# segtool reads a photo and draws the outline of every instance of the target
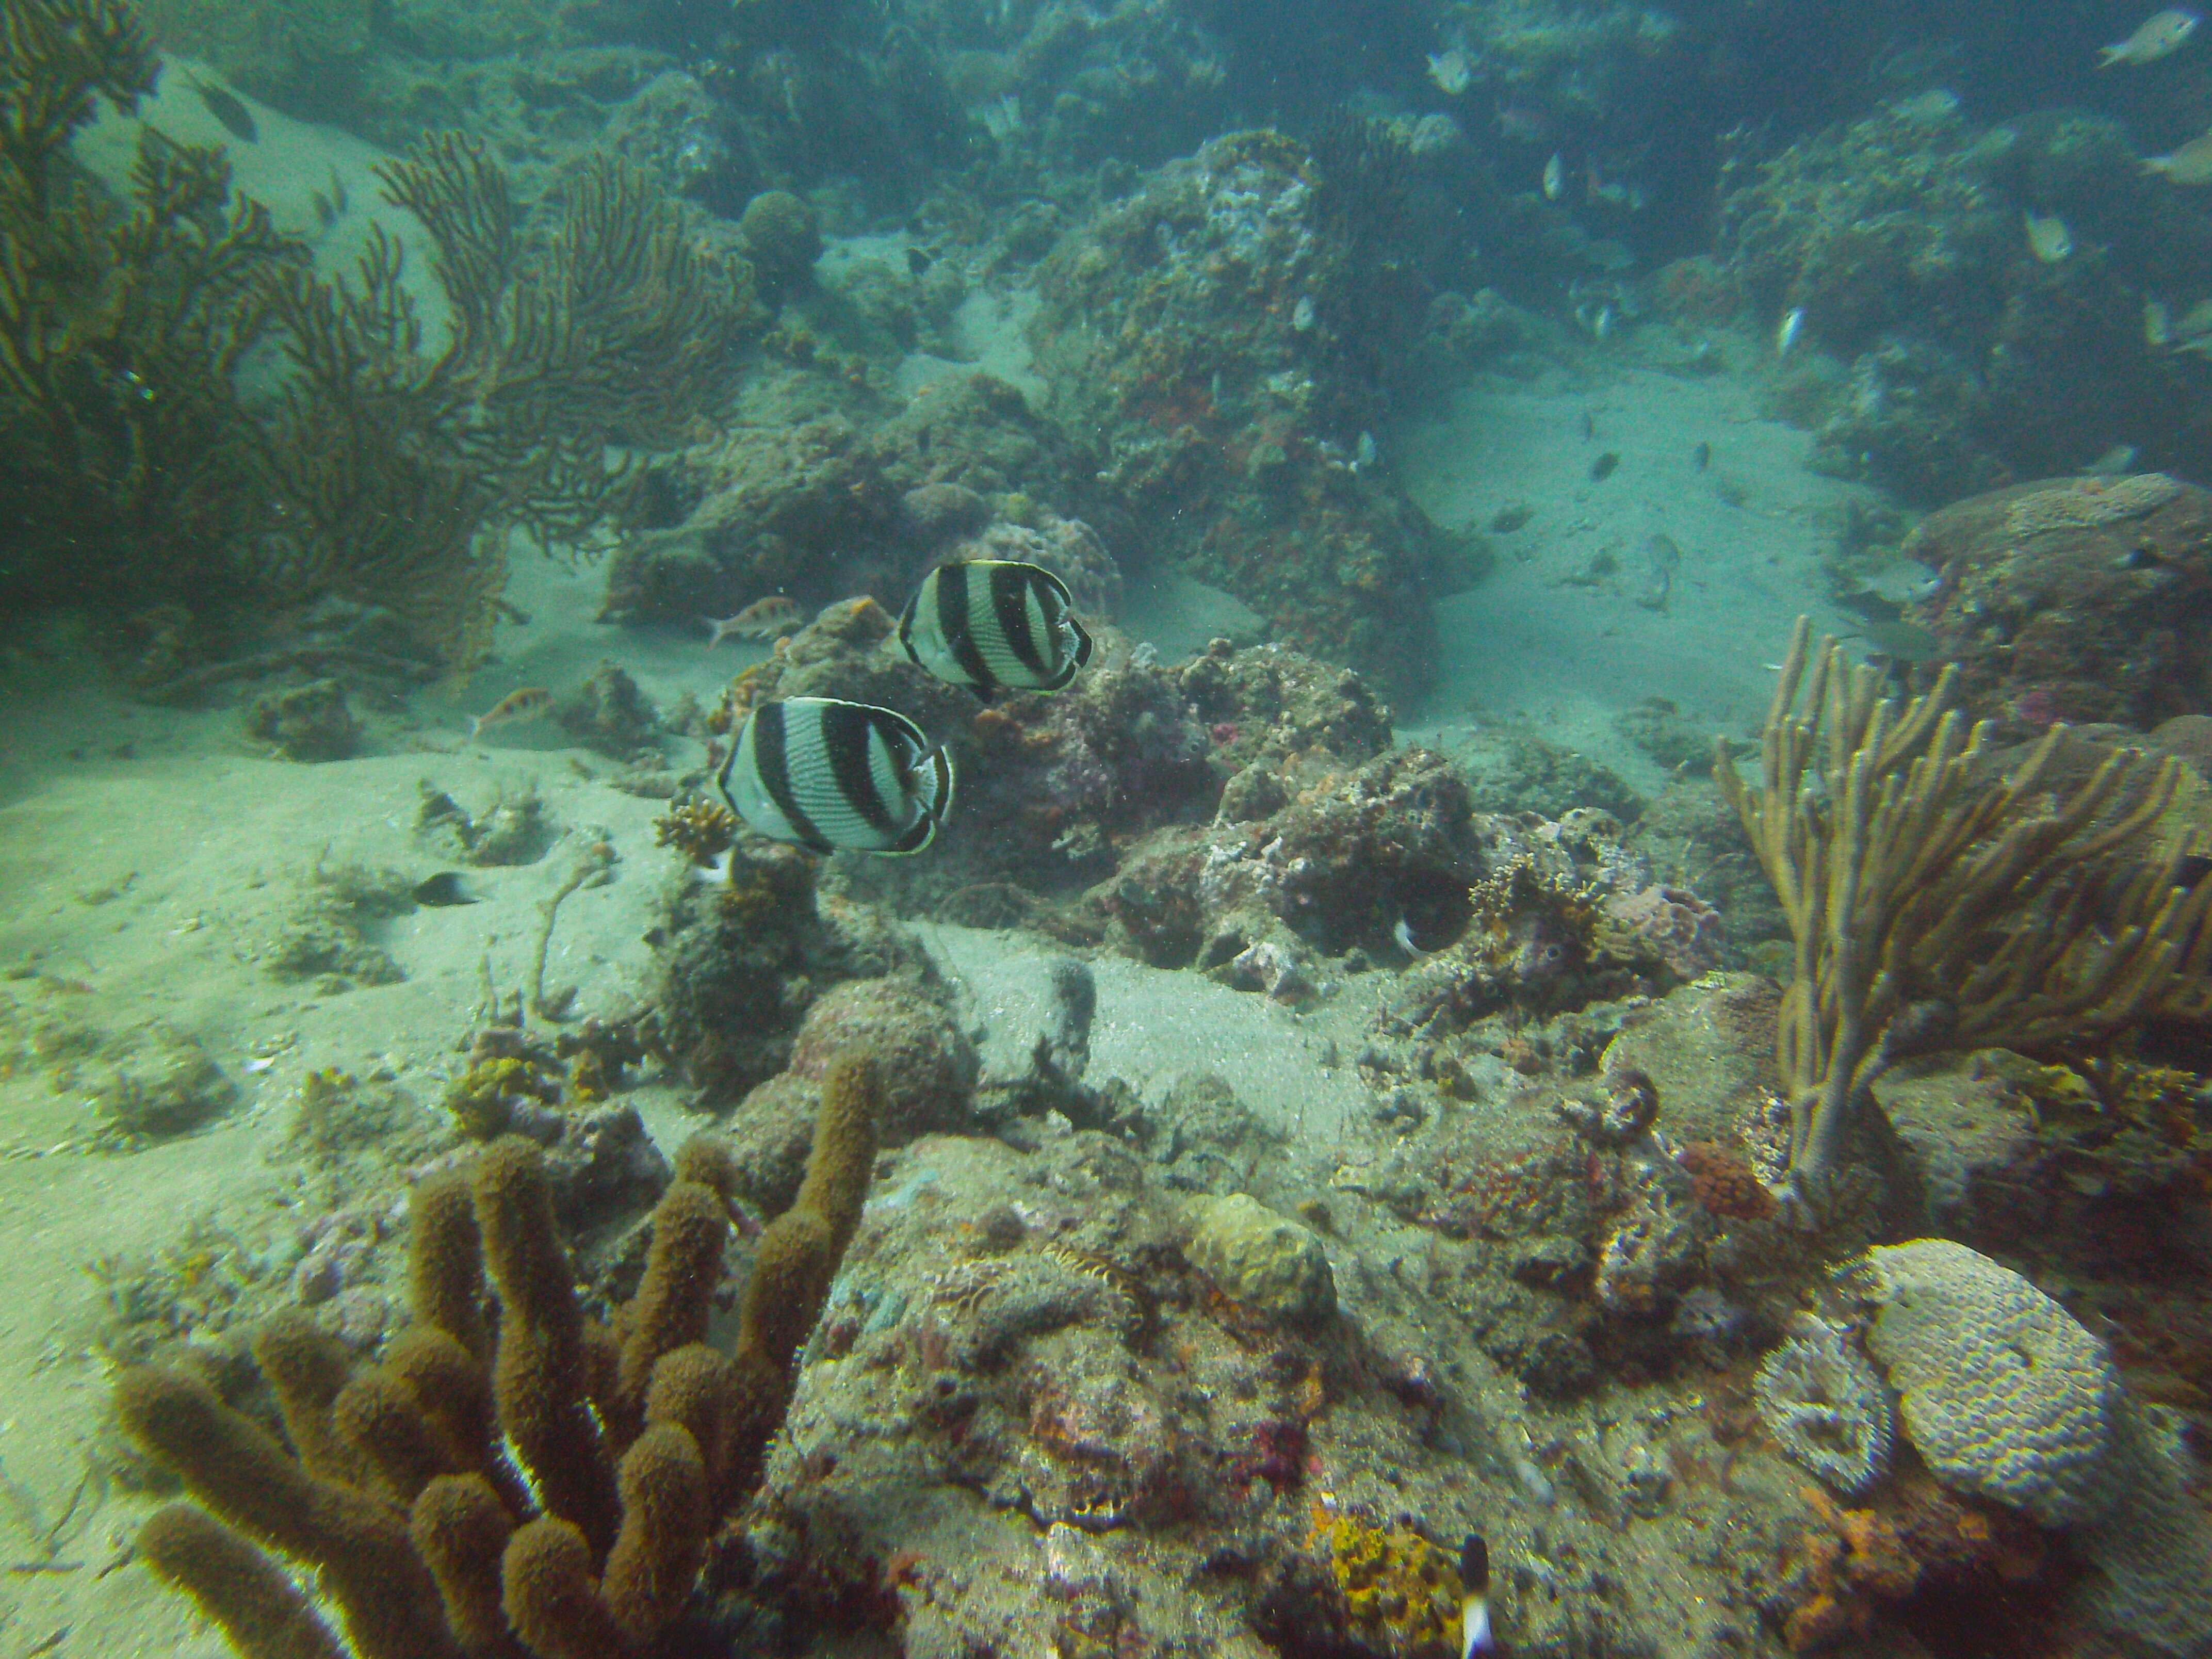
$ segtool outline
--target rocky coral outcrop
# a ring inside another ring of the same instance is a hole
[[[2022,1275],[1954,1241],[1928,1238],[1869,1250],[1857,1282],[1875,1310],[1867,1344],[1899,1394],[1906,1437],[1945,1485],[2018,1507],[2045,1525],[2073,1528],[2099,1572],[2084,1597],[2097,1623],[2161,1655],[2198,1656],[2212,1651],[2212,1524],[2186,1493],[2190,1459],[2166,1417],[2124,1389],[2106,1345]]]
[[[1278,133],[1233,133],[1158,171],[1142,190],[1064,240],[1041,272],[1046,305],[1035,331],[1059,419],[1072,431],[1097,434],[1104,453],[1101,489],[1143,540],[1142,557],[1228,588],[1269,617],[1273,636],[1317,655],[1348,662],[1390,688],[1418,686],[1431,659],[1423,595],[1442,569],[1437,534],[1376,452],[1382,404],[1374,359],[1393,329],[1380,310],[1403,298],[1411,310],[1398,324],[1409,335],[1425,301],[1368,276],[1363,251],[1344,228],[1353,179],[1319,182],[1304,149]]]
[[[2202,465],[2201,438],[2189,429],[2191,371],[2143,329],[2143,297],[2195,280],[2184,273],[2211,250],[2212,231],[2180,197],[2146,174],[2117,123],[2078,111],[2043,112],[1986,128],[1968,122],[1950,94],[1930,93],[1802,139],[1723,197],[1721,240],[1729,271],[1765,322],[1801,309],[1805,343],[1824,346],[1849,366],[1840,380],[1824,384],[1822,368],[1785,365],[1784,402],[1805,405],[1821,430],[1820,465],[1844,474],[1870,473],[1909,496],[1932,503],[2082,464],[2121,443],[2145,443],[2154,465]],[[2024,228],[2028,214],[2061,220],[2070,252],[2039,258]]]
[[[1941,662],[1957,663],[1965,704],[2014,737],[2037,732],[2054,722],[2112,722],[2143,729],[2175,716],[2212,714],[2212,491],[2157,472],[2129,476],[2059,477],[1976,495],[1931,515],[1913,531],[1902,552],[1941,571],[1940,587],[1908,614],[1937,637]]]

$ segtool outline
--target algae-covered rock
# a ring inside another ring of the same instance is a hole
[[[1288,1322],[1310,1322],[1327,1317],[1337,1305],[1333,1272],[1320,1239],[1309,1229],[1273,1212],[1243,1193],[1194,1200],[1188,1211],[1197,1224],[1188,1253],[1192,1262],[1224,1295],[1255,1310]]]
[[[607,659],[554,710],[556,721],[579,744],[618,760],[657,757],[661,720],[652,703],[625,670]]]
[[[248,713],[246,723],[249,735],[277,749],[286,757],[295,761],[315,762],[343,759],[356,752],[361,736],[360,726],[349,707],[338,681],[322,679],[258,697]]]
[[[1938,591],[1910,610],[1907,618],[1934,635],[1939,656],[1916,671],[1924,684],[1944,665],[1956,665],[1959,699],[1972,716],[1992,718],[2008,739],[2036,735],[2056,721],[2150,726],[2174,716],[2212,711],[2212,656],[2203,629],[2187,623],[2212,604],[2212,492],[2158,472],[2122,477],[2072,477],[2023,484],[1960,501],[1924,519],[1904,544],[1903,555],[1942,571]]]
[[[104,1132],[128,1137],[176,1135],[197,1127],[228,1109],[238,1090],[195,1039],[166,1022],[156,1018],[118,1034],[104,1044],[81,1075],[89,1085],[92,1103]]]

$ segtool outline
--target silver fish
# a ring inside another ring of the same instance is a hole
[[[2031,251],[2039,262],[2048,264],[2061,263],[2071,254],[2074,246],[2071,233],[2063,219],[2056,215],[2039,215],[2031,210],[2024,213],[2023,218],[2027,240]]]
[[[949,562],[929,573],[900,617],[897,638],[909,658],[935,678],[986,693],[1003,689],[1049,691],[1065,688],[1091,656],[1092,640],[1073,617],[1072,597],[1060,577],[1035,564],[1008,561]]]
[[[1546,165],[1542,176],[1542,190],[1547,199],[1556,202],[1565,194],[1566,173],[1563,155],[1555,152]]]
[[[799,697],[768,702],[751,712],[717,776],[718,786],[732,809],[760,835],[826,854],[842,849],[886,854],[914,854],[928,846],[951,804],[955,780],[951,757],[907,717],[884,708],[826,698]]]
[[[2118,64],[2140,65],[2155,62],[2179,49],[2191,37],[2200,21],[2196,14],[2182,9],[2163,9],[2145,21],[2125,39],[2100,49],[2099,68],[2108,68]]]

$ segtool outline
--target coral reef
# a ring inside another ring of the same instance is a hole
[[[284,690],[264,694],[257,699],[246,714],[247,735],[273,746],[287,758],[297,761],[319,762],[347,758],[356,751],[361,738],[361,726],[347,704],[343,686],[335,679],[320,679]]]
[[[2100,1573],[2083,1593],[2094,1621],[2161,1655],[2193,1656],[2212,1651],[2212,1597],[2203,1572],[2212,1554],[2212,1524],[2186,1493],[2185,1454],[2166,1421],[2125,1391],[2106,1345],[2021,1275],[1952,1240],[1925,1238],[1869,1251],[1854,1282],[1875,1310],[1867,1345],[1899,1394],[1905,1433],[1943,1484],[2018,1507],[2046,1526],[2071,1528]]]
[[[726,882],[687,882],[672,895],[668,916],[654,931],[656,973],[649,1000],[659,1020],[661,1042],[707,1107],[720,1109],[781,1073],[790,1060],[794,1036],[811,1002],[843,981],[921,965],[915,946],[860,909],[838,906],[826,913],[816,902],[817,860],[799,849],[747,838],[734,845]]]
[[[280,1316],[261,1326],[254,1354],[282,1405],[289,1449],[192,1375],[154,1366],[127,1369],[117,1379],[117,1408],[131,1436],[179,1476],[202,1510],[157,1513],[147,1552],[227,1630],[245,1631],[270,1610],[276,1572],[255,1546],[312,1565],[363,1659],[427,1659],[520,1644],[539,1653],[639,1650],[671,1627],[690,1601],[716,1521],[744,1504],[759,1482],[762,1454],[789,1404],[788,1365],[819,1313],[866,1195],[881,1082],[872,1056],[843,1059],[827,1080],[814,1151],[797,1200],[762,1236],[744,1301],[736,1348],[726,1356],[702,1344],[726,1235],[726,1161],[703,1142],[688,1147],[655,1214],[653,1244],[637,1293],[612,1328],[586,1320],[576,1299],[539,1152],[521,1139],[495,1142],[470,1168],[419,1189],[410,1247],[415,1323],[392,1341],[380,1364],[359,1371],[309,1321]],[[284,1619],[312,1652],[335,1651],[335,1638],[298,1604],[284,1604]],[[487,1337],[486,1273],[498,1297],[498,1336]],[[498,1451],[502,1436],[531,1479],[526,1491]]]
[[[2114,722],[2139,728],[2212,710],[2212,665],[2193,619],[2212,607],[2212,494],[2160,473],[2127,477],[2056,478],[1977,495],[1931,514],[1915,527],[1899,552],[1941,572],[1941,586],[1907,613],[1936,639],[1938,662],[1921,668],[1924,687],[1941,665],[1954,665],[1962,704],[2010,738],[2038,733],[2054,722]]]
[[[780,1207],[796,1184],[807,1152],[814,1104],[839,1054],[864,1046],[884,1060],[884,1097],[876,1121],[879,1143],[902,1146],[917,1136],[967,1129],[980,1066],[972,1043],[950,1017],[941,982],[927,970],[851,978],[821,990],[790,1036],[786,1069],[750,1090],[730,1114],[721,1132],[738,1154],[739,1193],[764,1211]]]
[[[1151,560],[1230,589],[1269,619],[1271,636],[1304,651],[1350,663],[1389,688],[1414,690],[1430,658],[1421,594],[1441,572],[1436,532],[1360,436],[1381,417],[1374,359],[1390,351],[1394,330],[1410,338],[1424,301],[1369,264],[1370,247],[1329,205],[1362,199],[1352,178],[1330,179],[1300,144],[1265,131],[1218,137],[1063,241],[1040,273],[1047,306],[1035,330],[1058,417],[1068,429],[1100,434],[1110,522],[1146,526]]]
[[[534,786],[500,786],[489,807],[473,816],[428,779],[422,780],[415,828],[424,838],[441,842],[466,862],[479,867],[528,865],[544,857],[559,834]]]
[[[2118,123],[2081,110],[2039,112],[1990,128],[1971,125],[1953,98],[1906,100],[1801,139],[1755,169],[1738,162],[1723,169],[1720,241],[1727,269],[1763,320],[1800,309],[1805,335],[1850,362],[1832,395],[1810,364],[1784,368],[1786,402],[1806,397],[1820,413],[1820,465],[1853,475],[1868,471],[1910,498],[1934,505],[2025,477],[2062,471],[2119,443],[2152,440],[2154,464],[2200,465],[2202,436],[2185,411],[2198,398],[2190,369],[2144,336],[2144,300],[2191,282],[2211,237],[2201,216],[2144,174]],[[2098,256],[2039,260],[2021,233],[2023,213],[2062,218],[2075,240],[2094,240]]]
[[[1782,1343],[1768,1354],[1757,1374],[1755,1390],[1760,1418],[1784,1452],[1843,1497],[1856,1496],[1887,1474],[1893,1434],[1891,1407],[1879,1376],[1845,1331],[1813,1314],[1793,1316]]]
[[[1738,811],[1790,920],[1796,957],[1778,1028],[1777,1063],[1791,1102],[1786,1179],[1794,1199],[1826,1209],[1847,1158],[1879,1170],[1888,1156],[1865,1145],[1881,1124],[1872,1085],[1894,1064],[1912,1055],[1998,1042],[2020,1048],[2120,1029],[2154,1007],[2191,1005],[2212,879],[2186,885],[2185,866],[2166,856],[2145,863],[2124,856],[2136,837],[2166,809],[2181,764],[2119,751],[2052,805],[2036,793],[2058,733],[2053,732],[1999,784],[1982,783],[1974,768],[1987,732],[1947,708],[1953,674],[1908,704],[1886,699],[1877,670],[1845,667],[1832,640],[1814,652],[1800,619],[1769,715],[1758,786],[1744,784],[1722,745],[1716,775]]]
[[[1336,1297],[1333,1273],[1321,1242],[1310,1229],[1272,1212],[1248,1194],[1240,1193],[1223,1197],[1192,1200],[1194,1230],[1188,1253],[1192,1264],[1224,1296],[1276,1320],[1298,1324],[1326,1319],[1335,1311]]]
[[[611,660],[602,662],[568,697],[557,702],[554,710],[554,720],[579,744],[618,760],[649,762],[659,759],[661,721],[658,713],[629,675]]]

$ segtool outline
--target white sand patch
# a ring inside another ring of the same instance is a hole
[[[1653,696],[1672,700],[1685,719],[1723,732],[1754,730],[1763,719],[1790,624],[1800,611],[1838,634],[1857,624],[1828,604],[1819,565],[1848,500],[1878,505],[1878,492],[1806,471],[1810,434],[1758,415],[1751,389],[1735,377],[1693,379],[1624,368],[1589,389],[1468,386],[1395,437],[1396,461],[1413,497],[1444,529],[1484,531],[1503,508],[1534,508],[1524,528],[1491,535],[1497,565],[1480,586],[1436,607],[1441,647],[1436,692],[1420,707],[1400,710],[1399,737],[1452,750],[1465,746],[1469,725],[1527,724],[1608,764],[1641,787],[1656,784],[1657,769],[1612,731],[1613,715]],[[1681,554],[1663,610],[1638,605],[1646,538],[1665,535]],[[1607,555],[1619,571],[1589,586],[1568,585]],[[1593,479],[1591,465],[1607,452],[1620,458],[1609,477]],[[1699,471],[1692,451],[1708,444],[1711,465]]]

